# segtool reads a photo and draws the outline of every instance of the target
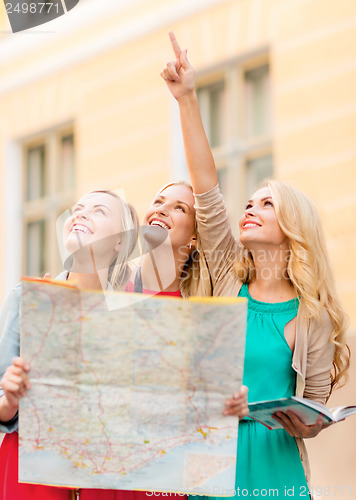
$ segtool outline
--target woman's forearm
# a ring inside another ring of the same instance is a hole
[[[186,159],[192,185],[195,193],[200,194],[208,191],[214,187],[218,181],[214,159],[210,147],[203,125],[200,113],[197,95],[194,90],[188,94],[183,96],[178,100],[180,112],[181,125],[184,143]]]
[[[11,405],[5,396],[1,396],[0,399],[0,422],[1,422],[5,423],[10,421],[14,418],[18,411],[18,406],[15,406]]]

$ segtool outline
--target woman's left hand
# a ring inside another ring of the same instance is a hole
[[[292,411],[288,410],[286,413],[282,412],[276,412],[272,417],[279,422],[288,433],[290,435],[294,437],[305,438],[309,438],[314,437],[324,428],[328,426],[323,424],[323,420],[321,416],[319,416],[315,424],[311,425],[305,425]]]
[[[224,415],[228,415],[237,416],[241,419],[249,415],[248,402],[247,397],[248,389],[246,386],[242,385],[239,390],[239,391],[234,394],[230,399],[226,400],[225,405],[225,409],[223,412]]]

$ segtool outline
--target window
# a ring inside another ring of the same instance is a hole
[[[75,188],[75,180],[74,157],[74,139],[73,134],[69,134],[61,137],[60,142],[60,161],[61,167],[58,171],[58,181],[59,187],[61,192],[65,192],[66,190]]]
[[[224,124],[223,123],[226,92],[225,91],[225,82],[222,80],[202,88],[198,90],[198,98],[201,106],[204,111],[204,125],[210,144],[212,148],[220,146],[224,140],[223,133]]]
[[[267,64],[254,69],[246,71],[244,75],[246,101],[246,134],[248,138],[262,137],[266,135],[270,132],[270,102],[269,79],[269,68]]]
[[[247,160],[246,165],[246,191],[245,195],[246,199],[252,194],[256,187],[260,186],[264,179],[272,177],[273,173],[273,162],[272,155],[271,154],[263,156],[260,156],[256,158]]]
[[[217,167],[219,184],[225,198],[233,227],[237,229],[239,216],[241,214],[247,198],[261,183],[266,178],[273,177],[272,134],[271,124],[270,73],[266,56],[263,55],[254,60],[243,60],[239,62],[228,64],[217,72],[203,75],[198,86],[198,96],[203,122],[213,153]]]
[[[35,200],[41,198],[45,195],[45,187],[46,183],[45,174],[46,174],[45,167],[45,145],[40,145],[36,147],[29,148],[27,154],[27,163],[26,161],[27,170],[26,177],[28,181],[27,184],[27,201]]]
[[[45,235],[46,227],[46,221],[42,219],[27,224],[27,251],[26,274],[30,276],[42,276],[46,270],[45,245],[46,239]]]
[[[76,184],[75,173],[74,135],[71,129],[64,129],[51,131],[24,144],[24,179],[23,216],[24,225],[23,238],[24,257],[23,262],[23,274],[41,277],[46,272],[50,272],[53,277],[62,269],[57,242],[56,227],[56,220],[61,213],[74,203],[75,197],[75,188]]]
[[[221,167],[217,169],[218,178],[218,182],[220,187],[220,189],[223,194],[227,193],[228,185],[227,186],[228,178],[228,171],[227,167]]]

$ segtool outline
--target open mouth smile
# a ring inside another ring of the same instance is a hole
[[[156,226],[161,227],[167,230],[169,230],[172,228],[169,225],[162,220],[161,219],[153,218],[149,223],[150,226]]]
[[[243,225],[243,228],[252,227],[260,227],[261,225],[255,222],[250,221],[246,221]]]
[[[93,233],[89,228],[84,225],[80,224],[74,224],[71,229],[71,232],[78,232],[88,234],[93,234]]]

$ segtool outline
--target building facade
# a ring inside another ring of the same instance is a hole
[[[0,186],[2,209],[0,219],[0,245],[1,296],[25,274],[41,276],[45,272],[58,273],[61,265],[57,246],[56,219],[80,195],[91,189],[121,187],[141,216],[158,189],[169,180],[187,177],[177,108],[160,76],[161,68],[173,57],[167,33],[172,28],[197,71],[198,93],[204,122],[216,159],[221,187],[225,195],[232,223],[235,228],[247,196],[267,176],[292,183],[315,201],[323,221],[340,297],[350,317],[349,344],[356,349],[356,265],[353,257],[356,251],[356,6],[355,0],[172,0],[81,0],[78,6],[64,16],[27,32],[11,34],[3,5],[0,12]],[[355,422],[351,419],[310,441],[314,485],[356,485],[352,468],[356,455],[348,444],[347,433],[355,433]],[[356,394],[352,383],[333,397],[335,404],[355,403]],[[340,461],[334,463],[332,450],[339,450]],[[320,451],[322,446],[330,450],[330,456]]]

